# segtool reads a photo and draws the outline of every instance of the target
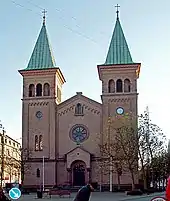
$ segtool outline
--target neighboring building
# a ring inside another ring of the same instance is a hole
[[[63,102],[61,100],[62,86],[65,82],[65,79],[60,68],[56,66],[47,34],[45,18],[38,38],[27,68],[19,71],[23,78],[22,116],[22,122],[23,126],[22,133],[22,148],[30,150],[30,155],[27,161],[31,169],[30,174],[25,174],[24,181],[24,186],[39,186],[43,181],[43,156],[45,160],[44,169],[44,178],[45,186],[52,186],[58,184],[69,183],[74,186],[81,186],[90,180],[107,185],[109,184],[109,175],[105,175],[99,176],[98,165],[97,161],[100,157],[99,143],[101,135],[105,133],[107,128],[106,121],[110,115],[116,115],[116,111],[131,112],[137,116],[138,95],[137,90],[137,81],[141,64],[133,62],[118,16],[117,15],[116,23],[110,45],[105,63],[97,66],[98,68],[99,78],[102,82],[102,90],[101,103],[84,96],[81,92],[77,92],[76,95]],[[129,173],[123,172],[121,178],[121,184],[131,185],[131,178]],[[113,173],[113,184],[117,186],[117,175]],[[88,79],[88,71],[87,73],[87,81]]]
[[[1,172],[2,159],[4,161],[4,165],[3,180],[3,185],[6,183],[21,182],[21,144],[7,135],[5,134],[0,133],[0,170],[0,174]],[[3,153],[2,155],[2,150],[4,150]],[[4,137],[4,141],[3,139]],[[1,177],[0,179],[1,181]]]

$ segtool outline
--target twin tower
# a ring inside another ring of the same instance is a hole
[[[95,161],[100,155],[95,139],[97,140],[96,133],[106,133],[106,119],[111,116],[117,114],[121,115],[125,113],[131,112],[137,115],[138,96],[137,89],[137,80],[139,76],[141,64],[133,62],[123,31],[120,22],[118,14],[116,22],[105,63],[97,66],[98,70],[99,78],[102,82],[102,96],[101,94],[102,103],[98,103],[84,96],[80,93],[63,102],[61,101],[62,87],[65,82],[65,79],[60,68],[56,65],[49,42],[44,18],[42,27],[27,67],[19,72],[23,77],[22,117],[22,144],[23,150],[28,150],[29,155],[26,162],[30,168],[31,175],[25,176],[25,185],[38,185],[44,181],[48,186],[67,181],[73,185],[82,185],[90,179],[96,182],[97,178],[95,171],[97,165]],[[42,179],[42,173],[39,179],[37,172],[41,172],[45,171],[45,178]],[[45,158],[45,170],[42,170],[42,158]],[[81,182],[80,179],[80,173],[76,172],[81,165]],[[81,146],[77,146],[76,140],[78,139]],[[106,177],[102,182],[108,184]],[[127,184],[125,176],[122,181]]]

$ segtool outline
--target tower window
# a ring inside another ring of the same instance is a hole
[[[46,96],[50,96],[50,85],[47,83],[45,83],[44,86],[44,90],[43,95]]]
[[[110,79],[112,80],[109,80],[108,85],[108,92],[110,93],[114,93],[115,91],[115,84],[114,80]]]
[[[83,115],[83,108],[82,104],[78,103],[75,108],[75,115]]]
[[[124,82],[124,92],[130,92],[131,90],[131,84],[129,79],[125,79]]]
[[[35,88],[34,84],[30,84],[29,87],[29,97],[34,97],[35,95]]]
[[[39,179],[40,177],[40,169],[38,167],[36,171],[36,175]]]
[[[36,89],[36,96],[42,96],[42,86],[39,82],[39,84],[37,84]]]
[[[35,151],[38,151],[39,149],[38,136],[36,134],[35,139]]]
[[[43,138],[41,134],[39,137],[39,150],[42,151],[43,149]]]
[[[119,78],[116,82],[116,92],[119,92],[117,93],[122,92],[123,92],[122,80],[120,79]]]

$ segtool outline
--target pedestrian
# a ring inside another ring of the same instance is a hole
[[[96,184],[89,182],[88,184],[84,186],[80,189],[79,190],[76,195],[76,196],[73,201],[89,201],[91,195],[91,191],[92,193],[96,187]]]
[[[0,187],[0,201],[10,201],[5,195],[1,186]]]
[[[167,180],[166,193],[166,200],[169,201],[170,201],[170,175]]]

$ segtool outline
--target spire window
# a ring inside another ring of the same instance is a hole
[[[35,85],[34,84],[30,84],[29,87],[29,97],[34,97],[35,95]]]
[[[42,96],[42,84],[38,83],[40,84],[37,84],[36,89],[36,96]]]
[[[114,80],[110,79],[112,80],[109,80],[108,87],[108,93],[115,93],[115,84]]]
[[[129,79],[125,79],[124,82],[124,92],[130,92],[131,90],[131,84]]]
[[[47,83],[45,83],[43,88],[44,90],[43,95],[46,96],[50,96],[50,85]]]
[[[119,92],[123,92],[123,87],[121,78],[120,80],[119,78],[116,82],[116,92],[121,93]]]

